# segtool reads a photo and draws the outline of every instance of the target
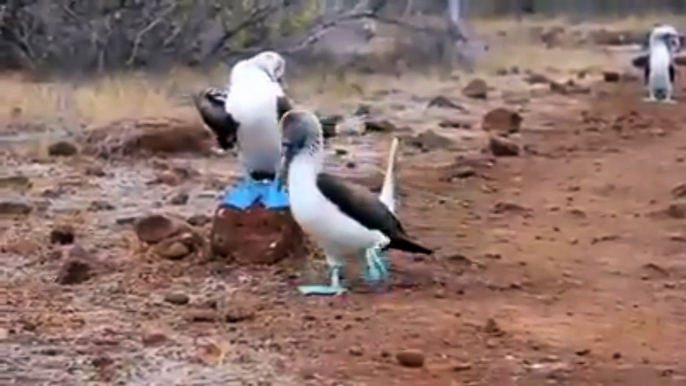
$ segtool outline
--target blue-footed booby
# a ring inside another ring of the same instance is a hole
[[[649,95],[646,100],[652,102],[659,100],[669,103],[674,103],[672,97],[676,73],[674,59],[676,55],[682,47],[684,42],[684,37],[671,25],[662,24],[654,27],[650,33],[644,46],[648,49],[647,53],[633,59],[632,63],[635,67],[642,68],[644,73],[644,81],[648,88]]]
[[[301,285],[300,290],[303,294],[326,295],[335,295],[346,292],[340,277],[347,258],[366,258],[366,275],[369,280],[379,281],[388,276],[388,269],[382,255],[387,249],[397,249],[413,253],[432,254],[431,250],[412,240],[407,234],[395,214],[394,183],[394,162],[397,145],[397,138],[393,143],[383,187],[379,196],[360,186],[323,172],[323,136],[320,122],[314,114],[306,111],[291,110],[283,116],[281,123],[284,145],[286,149],[285,163],[291,211],[295,220],[305,232],[317,242],[324,251],[331,273],[330,285]]]
[[[276,52],[266,51],[239,62],[232,67],[227,91],[212,89],[206,90],[195,102],[204,121],[215,134],[219,145],[224,150],[232,148],[235,142],[238,146],[240,162],[246,176],[242,181],[225,195],[224,204],[240,209],[245,209],[260,201],[267,208],[286,208],[288,204],[288,195],[281,184],[278,175],[281,165],[281,132],[278,124],[284,113],[291,109],[291,105],[282,88],[282,84],[285,71],[285,60]]]

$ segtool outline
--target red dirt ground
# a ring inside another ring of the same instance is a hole
[[[597,85],[591,95],[544,97],[548,112],[525,113],[521,137],[526,150],[520,157],[498,158],[492,166],[477,166],[475,177],[444,182],[444,168],[429,164],[433,153],[403,156],[400,177],[402,201],[400,216],[410,234],[439,251],[434,257],[422,259],[403,254],[394,254],[394,283],[387,292],[357,291],[335,298],[304,298],[293,289],[301,282],[326,279],[309,275],[301,263],[261,269],[228,266],[221,261],[162,261],[143,253],[129,231],[120,229],[107,254],[98,254],[96,276],[83,285],[59,286],[53,279],[61,260],[28,241],[5,244],[5,259],[24,253],[28,260],[3,263],[8,298],[1,338],[10,354],[0,379],[13,384],[317,385],[686,385],[686,214],[681,212],[674,188],[686,182],[686,103],[670,106],[641,103],[639,84]],[[405,350],[419,350],[426,359],[423,368],[400,367],[395,354]],[[3,229],[4,241],[31,230],[14,222]],[[190,297],[188,305],[171,305],[162,298],[173,291]],[[17,278],[9,270],[26,271],[26,277]]]

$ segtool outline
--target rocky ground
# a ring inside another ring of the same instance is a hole
[[[399,170],[401,216],[410,234],[438,251],[431,258],[393,254],[393,282],[383,290],[359,288],[339,298],[302,298],[295,285],[325,279],[320,262],[294,257],[269,266],[238,264],[208,255],[206,245],[217,194],[236,177],[233,155],[217,156],[208,151],[213,142],[197,124],[170,119],[124,121],[71,136],[14,119],[3,130],[0,223],[2,297],[0,383],[23,385],[121,384],[126,385],[686,385],[686,174],[686,111],[683,100],[676,106],[643,104],[641,82],[625,74],[579,73],[567,80],[505,68],[484,82],[462,74],[421,88],[411,81],[360,83],[361,96],[350,98],[336,112],[346,112],[335,136],[328,141],[330,171],[376,186],[392,134],[402,138]]]

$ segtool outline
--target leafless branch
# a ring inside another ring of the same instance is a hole
[[[137,56],[139,47],[143,36],[151,30],[156,26],[168,15],[176,8],[176,3],[172,3],[172,4],[159,14],[159,15],[137,34],[135,39],[131,53],[126,63],[128,66],[132,65],[135,60]]]

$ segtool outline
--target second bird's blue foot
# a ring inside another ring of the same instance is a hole
[[[376,247],[365,250],[366,267],[363,274],[365,281],[370,284],[379,284],[385,281],[389,277],[390,273],[389,269],[390,265],[388,259],[380,248]]]
[[[346,292],[345,288],[341,286],[325,285],[304,285],[297,287],[300,293],[307,296],[309,295],[330,296],[334,296],[342,294]]]
[[[268,209],[283,209],[289,207],[289,198],[288,194],[279,181],[276,179],[272,182],[268,183],[261,198],[264,206]]]
[[[299,286],[298,290],[304,295],[335,296],[340,295],[346,292],[346,288],[341,285],[341,274],[344,267],[339,265],[331,267],[331,274],[330,285],[307,285]]]

